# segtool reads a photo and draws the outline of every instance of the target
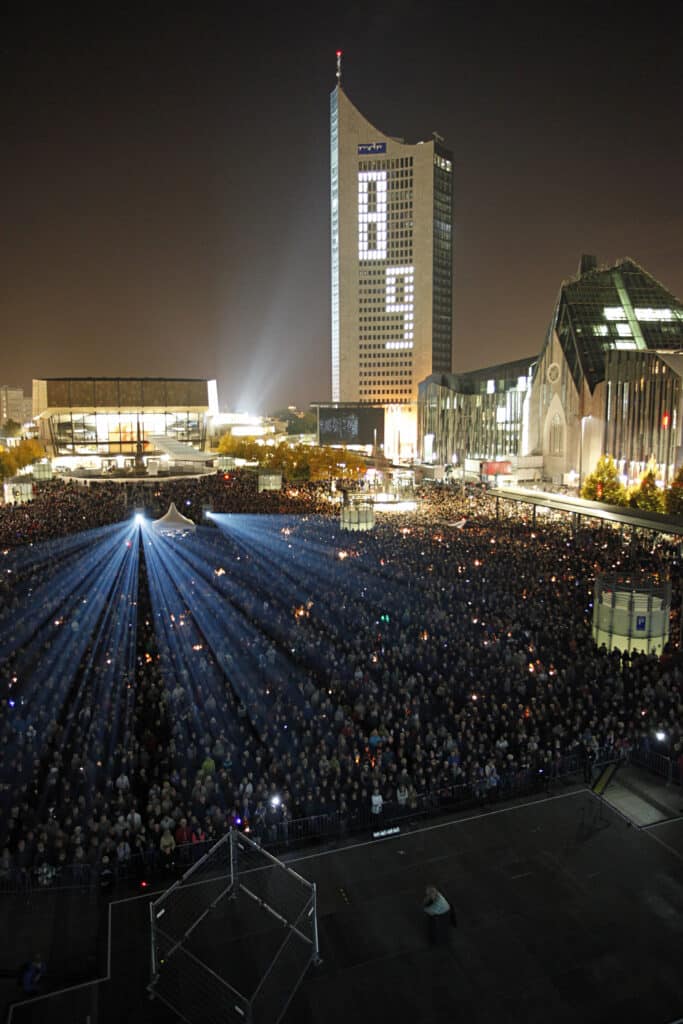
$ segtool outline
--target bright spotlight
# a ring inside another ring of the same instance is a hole
[[[274,795],[270,800],[271,807],[276,808],[280,806],[281,800],[280,795]]]
[[[657,730],[655,733],[655,737],[659,742],[663,742],[666,738],[666,734],[665,732],[661,730]]]
[[[135,516],[135,523],[140,526],[141,526],[144,521],[144,515],[141,513],[136,513]]]

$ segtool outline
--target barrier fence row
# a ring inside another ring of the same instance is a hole
[[[373,813],[369,804],[346,811],[337,811],[301,818],[252,822],[244,826],[244,833],[265,848],[278,853],[315,842],[328,843],[340,842],[351,836],[405,826],[440,814],[486,806],[548,791],[557,783],[568,783],[581,773],[586,784],[596,777],[602,766],[617,759],[626,760],[666,779],[673,784],[681,785],[681,767],[679,761],[662,754],[645,749],[618,752],[601,748],[590,761],[579,751],[538,767],[496,777],[495,781],[484,777],[473,782],[442,786],[416,796],[405,804],[385,800],[380,813]],[[221,836],[214,836],[209,840],[177,846],[169,859],[156,848],[134,853],[124,862],[70,864],[57,869],[50,865],[29,869],[10,868],[0,879],[0,894],[97,887],[105,893],[110,892],[117,883],[135,881],[152,884],[169,883],[204,856]]]

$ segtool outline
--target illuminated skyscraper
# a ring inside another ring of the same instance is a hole
[[[336,87],[331,94],[331,258],[332,280],[332,399],[336,402],[353,402],[416,407],[418,382],[435,372],[450,372],[452,356],[452,229],[453,171],[452,154],[442,146],[438,136],[411,145],[381,133],[354,107],[341,88],[339,62]]]

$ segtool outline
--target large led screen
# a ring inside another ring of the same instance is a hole
[[[379,446],[384,444],[384,409],[375,408],[360,405],[335,408],[319,408],[319,440],[321,444],[334,444],[373,445]]]

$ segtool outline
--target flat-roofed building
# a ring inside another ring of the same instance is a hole
[[[117,378],[88,377],[39,379],[33,380],[33,413],[38,425],[40,438],[51,455],[112,458],[167,455],[171,446],[182,444],[189,458],[205,448],[208,413],[217,409],[215,382],[201,379]]]

